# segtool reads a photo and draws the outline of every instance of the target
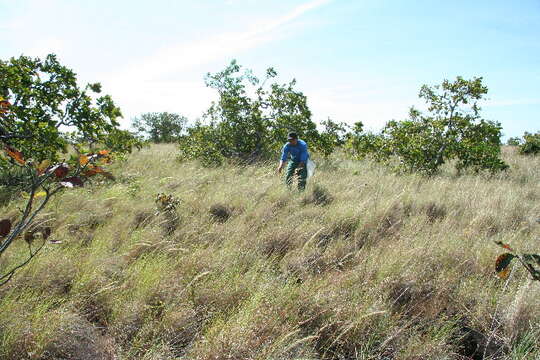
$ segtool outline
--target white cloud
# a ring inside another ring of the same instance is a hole
[[[239,32],[229,32],[190,42],[177,44],[164,48],[145,58],[127,65],[124,69],[100,76],[104,80],[103,85],[108,93],[112,93],[120,106],[124,111],[124,126],[129,118],[145,111],[177,111],[193,118],[201,115],[214,96],[213,92],[206,88],[203,82],[202,76],[210,63],[227,61],[236,54],[275,40],[284,35],[279,31],[286,25],[292,22],[308,12],[324,5],[331,0],[314,0],[296,7],[289,12],[279,17],[251,24],[246,30]]]
[[[135,72],[138,77],[142,76],[147,79],[153,79],[172,74],[218,60],[228,59],[233,55],[245,50],[251,49],[258,46],[276,39],[280,36],[278,29],[298,18],[307,12],[327,3],[331,0],[315,0],[299,6],[282,16],[253,24],[246,31],[236,32],[229,32],[206,38],[173,45],[163,49],[142,60],[129,65],[119,77],[131,77]]]

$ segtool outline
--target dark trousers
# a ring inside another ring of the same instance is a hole
[[[298,162],[289,161],[287,168],[286,179],[286,184],[291,188],[294,176],[297,175],[298,177],[298,190],[303,191],[306,186],[307,174],[307,170],[305,162],[303,168],[297,169],[300,163]]]

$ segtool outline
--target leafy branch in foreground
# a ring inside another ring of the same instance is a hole
[[[510,252],[501,254],[496,260],[495,266],[495,270],[498,276],[502,279],[507,279],[509,275],[510,271],[509,266],[513,259],[517,259],[521,264],[531,275],[533,280],[540,281],[540,255],[536,254],[519,254],[512,248],[507,244],[498,241],[495,243]]]
[[[101,166],[111,161],[110,149],[120,154],[129,152],[132,146],[138,146],[139,142],[133,135],[118,128],[117,118],[122,116],[120,110],[108,95],[99,96],[102,87],[99,83],[87,84],[84,88],[79,87],[75,72],[59,63],[55,55],[51,54],[44,59],[26,57],[12,58],[6,61],[0,60],[0,154],[0,170],[10,178],[17,177],[17,191],[13,185],[7,190],[18,194],[21,189],[27,200],[19,216],[0,220],[0,286],[9,281],[17,271],[24,266],[41,251],[52,232],[46,222],[39,223],[36,218],[54,195],[66,188],[82,187],[89,178],[98,174],[113,179],[112,175]],[[60,160],[60,152],[66,153],[69,140],[64,131],[74,131],[74,135],[90,145],[107,144],[108,150],[79,153],[68,160]],[[27,242],[28,256],[23,260],[18,260],[17,256],[8,256],[7,252],[20,236]]]
[[[6,144],[4,150],[15,166],[22,167],[25,174],[25,191],[26,203],[19,216],[18,221],[14,222],[10,219],[0,219],[0,256],[4,255],[16,239],[22,237],[27,244],[28,250],[28,255],[26,259],[15,265],[5,265],[6,263],[0,265],[0,286],[8,282],[18,270],[27,264],[41,251],[52,232],[51,228],[47,225],[47,221],[39,223],[35,222],[37,216],[43,209],[54,195],[66,188],[82,187],[89,178],[95,175],[100,174],[108,178],[113,178],[112,174],[105,170],[100,163],[109,163],[111,158],[107,149],[94,154],[81,155],[77,157],[72,157],[69,161],[52,164],[47,159],[37,164],[25,160],[22,153]]]

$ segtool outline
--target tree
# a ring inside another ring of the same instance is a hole
[[[78,88],[74,72],[59,64],[54,55],[48,55],[45,60],[23,57],[0,62],[0,146],[5,156],[0,157],[0,169],[8,175],[17,176],[19,189],[24,190],[28,199],[17,219],[5,218],[0,220],[0,255],[2,259],[0,270],[0,286],[10,280],[17,270],[24,266],[41,251],[52,231],[46,222],[36,223],[37,216],[45,207],[53,196],[64,189],[83,186],[90,177],[100,174],[108,178],[114,177],[103,168],[103,164],[110,162],[111,156],[108,150],[71,156],[68,160],[59,161],[59,151],[65,149],[69,139],[61,131],[61,127],[74,128],[76,134],[84,139],[93,141],[110,139],[118,133],[116,117],[122,115],[109,96],[102,96],[95,99],[90,94],[100,92],[100,84],[89,84],[82,90]],[[22,237],[26,242],[28,250],[28,257],[20,263],[13,263],[5,257],[17,237]],[[116,138],[115,142],[125,141],[125,138]]]
[[[336,148],[344,145],[346,141],[347,132],[348,128],[347,124],[343,123],[336,123],[329,118],[326,120],[321,122],[322,128],[323,126],[323,131],[320,133],[318,141],[315,142],[315,148],[321,152],[325,158],[333,153]]]
[[[154,143],[169,143],[176,142],[183,134],[186,128],[187,118],[179,114],[164,112],[155,112],[153,113],[145,113],[137,117],[132,120],[132,126],[138,133],[142,137]]]
[[[519,147],[520,154],[527,155],[535,155],[540,153],[540,131],[537,131],[535,134],[527,132],[525,132],[523,136],[523,140]]]
[[[510,137],[507,141],[507,145],[510,146],[519,146],[521,143],[521,139],[518,137]]]
[[[50,54],[44,60],[23,56],[5,61],[0,60],[0,93],[3,115],[0,127],[0,135],[3,140],[10,140],[11,145],[35,161],[50,160],[57,160],[60,151],[65,151],[67,143],[62,135],[62,129],[76,128],[86,140],[99,141],[118,126],[117,118],[121,116],[120,110],[114,103],[109,95],[95,96],[102,91],[99,83],[88,84],[82,89],[78,86],[75,72],[60,64],[55,55]]]
[[[181,157],[203,159],[206,164],[219,164],[224,159],[233,158],[250,161],[265,158],[280,150],[288,131],[295,131],[312,146],[317,147],[320,140],[316,125],[311,119],[311,113],[307,105],[306,98],[303,93],[295,89],[295,79],[286,84],[268,83],[278,75],[273,68],[268,68],[262,82],[249,70],[241,72],[241,66],[234,61],[223,70],[215,74],[207,74],[206,85],[216,90],[219,95],[219,101],[213,102],[204,115],[203,120],[187,131],[188,135],[182,140]]]
[[[470,80],[466,80],[458,76],[454,82],[444,80],[441,85],[431,86],[423,85],[420,91],[419,97],[425,100],[428,105],[428,115],[423,114],[415,108],[411,108],[408,121],[389,121],[382,132],[383,140],[381,152],[386,160],[394,156],[400,160],[400,168],[407,171],[416,171],[432,174],[436,172],[442,164],[450,160],[455,160],[455,167],[459,170],[471,168],[477,171],[484,169],[492,171],[504,170],[508,167],[500,158],[501,134],[501,127],[499,123],[485,120],[480,117],[480,108],[477,103],[489,91],[482,83],[482,78],[474,78]]]
[[[347,153],[358,159],[362,159],[368,156],[375,158],[376,160],[384,156],[383,138],[380,134],[376,134],[372,132],[365,132],[363,128],[364,127],[363,123],[359,121],[354,124],[351,131],[346,136],[347,138],[345,146]]]

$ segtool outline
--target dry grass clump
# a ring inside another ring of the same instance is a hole
[[[209,212],[212,218],[216,221],[222,223],[226,222],[232,215],[234,209],[233,209],[229,206],[222,204],[215,204],[210,207]]]
[[[313,204],[322,206],[330,204],[333,200],[333,198],[329,191],[324,187],[320,185],[315,184],[312,188],[309,194],[304,198],[303,203],[306,204]]]
[[[540,357],[540,285],[529,280],[525,271],[515,266],[508,283],[493,277],[494,258],[501,252],[492,241],[503,241],[524,252],[538,252],[540,180],[540,158],[520,157],[505,148],[505,159],[513,168],[499,175],[473,174],[458,176],[449,170],[432,179],[414,175],[396,175],[370,161],[323,160],[304,193],[288,189],[274,173],[275,164],[231,165],[208,170],[193,162],[177,163],[172,145],[157,145],[134,154],[124,162],[115,164],[116,182],[66,192],[52,203],[43,219],[51,221],[54,239],[62,243],[49,246],[0,291],[0,358],[17,359],[319,359],[535,359]],[[157,212],[154,199],[161,192],[180,200],[172,213]],[[2,268],[24,256],[25,242],[19,241],[14,252],[0,258]],[[11,203],[2,213],[13,214],[18,203]]]

